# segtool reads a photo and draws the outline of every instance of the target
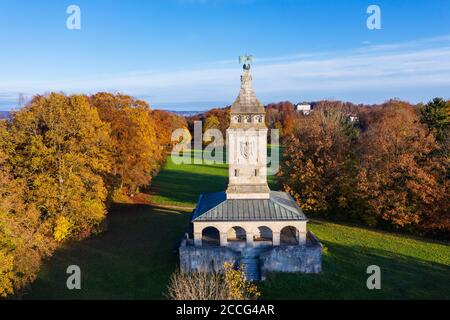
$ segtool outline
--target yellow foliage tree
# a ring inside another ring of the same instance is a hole
[[[233,264],[225,262],[224,265],[224,273],[226,286],[228,290],[228,295],[231,300],[255,300],[259,298],[261,294],[258,290],[257,286],[251,281],[247,281],[245,275],[244,270],[240,269],[234,269]]]
[[[54,234],[54,239],[58,242],[64,241],[66,239],[70,237],[71,227],[72,229],[73,225],[67,218],[63,216],[60,216],[56,219],[55,224],[54,231],[53,236]]]
[[[31,204],[25,204],[26,185],[14,178],[10,171],[12,170],[7,162],[7,155],[10,151],[12,146],[10,136],[6,128],[6,122],[0,123],[0,297],[5,297],[10,295],[17,294],[31,282],[35,278],[38,271],[42,257],[49,255],[53,250],[55,246],[50,235],[50,223],[42,221],[38,210]]]
[[[50,221],[54,227],[58,227],[56,223],[62,216],[73,224],[70,230],[70,236],[83,237],[87,235],[102,221],[106,214],[105,201],[107,194],[103,177],[110,169],[109,158],[110,139],[109,134],[109,126],[100,119],[96,109],[91,107],[86,97],[76,95],[68,97],[62,94],[53,93],[47,96],[36,96],[28,106],[13,114],[9,129],[13,143],[13,150],[10,154],[9,161],[17,178],[25,183],[28,189],[26,201],[34,203],[39,210],[43,220]],[[65,238],[69,237],[68,233]]]
[[[139,187],[148,185],[153,175],[158,171],[163,158],[164,151],[161,147],[157,140],[155,124],[150,115],[150,109],[147,103],[143,101],[135,99],[129,96],[119,94],[115,95],[108,93],[98,93],[90,98],[92,105],[96,107],[102,120],[110,124],[111,129],[112,151],[110,160],[112,167],[112,171],[111,184],[119,188],[127,190],[130,194],[137,191]],[[160,128],[157,130],[164,130]]]

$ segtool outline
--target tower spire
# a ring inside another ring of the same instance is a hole
[[[270,190],[267,184],[267,128],[264,121],[265,111],[263,106],[256,97],[253,87],[253,80],[250,68],[250,63],[253,58],[247,55],[239,57],[239,62],[243,64],[243,73],[241,76],[241,86],[239,94],[237,98],[231,107],[231,114],[230,125],[227,131],[229,174],[229,182],[227,190],[227,199],[270,199]]]
[[[253,62],[253,55],[244,55],[239,57],[239,63],[243,64],[243,72],[241,76],[241,86],[239,94],[235,101],[231,107],[231,113],[238,114],[261,114],[265,112],[262,104],[258,100],[254,92],[253,83],[253,78],[252,76],[250,62]]]

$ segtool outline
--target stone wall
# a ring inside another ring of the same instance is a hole
[[[313,273],[320,273],[322,269],[322,246],[315,236],[310,232],[308,232],[308,241],[306,246],[283,246],[275,247],[269,251],[261,253],[260,260],[261,271],[263,278],[270,272],[290,272]]]
[[[320,273],[322,269],[322,246],[318,239],[310,232],[308,232],[306,245],[262,247],[244,248],[231,248],[219,246],[196,246],[187,244],[186,240],[183,240],[179,249],[180,261],[180,267],[183,272],[205,271],[209,272],[214,271],[222,271],[224,262],[239,263],[240,259],[244,257],[253,257],[258,258],[263,280],[269,272],[290,272],[313,273]]]
[[[224,262],[229,262],[234,264],[239,258],[240,254],[229,248],[216,246],[212,247],[199,247],[186,245],[186,240],[183,240],[179,249],[180,261],[180,267],[181,271],[186,272],[204,271],[209,272],[215,271],[218,272],[222,271]]]

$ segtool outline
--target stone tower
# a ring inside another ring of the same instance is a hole
[[[265,124],[265,110],[262,104],[258,100],[254,92],[250,65],[247,60],[243,67],[243,73],[241,76],[241,87],[239,95],[231,107],[231,114],[230,125],[227,131],[227,149],[229,168],[229,183],[226,191],[227,199],[270,199],[270,191],[267,182],[267,128]]]

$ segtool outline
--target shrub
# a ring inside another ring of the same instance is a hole
[[[175,300],[253,300],[258,298],[260,294],[256,285],[251,281],[246,280],[244,271],[241,268],[235,269],[231,263],[224,263],[224,273],[210,272],[201,272],[185,273],[179,270],[172,274],[168,287],[168,298]]]

